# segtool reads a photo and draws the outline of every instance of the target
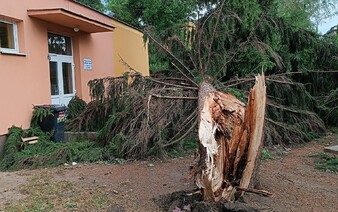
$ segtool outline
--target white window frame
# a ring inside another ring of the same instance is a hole
[[[17,23],[12,21],[5,20],[0,18],[0,22],[7,24],[11,24],[13,27],[13,35],[14,45],[14,49],[10,48],[4,48],[0,46],[0,51],[4,53],[19,53],[18,40]]]

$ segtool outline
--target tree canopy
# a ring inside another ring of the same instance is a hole
[[[105,10],[104,7],[104,6],[101,0],[76,0],[76,1],[85,5],[89,7],[98,11],[103,12]]]

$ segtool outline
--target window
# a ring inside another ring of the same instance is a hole
[[[0,18],[0,48],[1,52],[16,53],[18,52],[17,30],[17,24],[13,22],[2,20]]]
[[[48,33],[48,43],[49,53],[52,53],[62,55],[66,55],[70,56],[72,55],[71,44],[71,38],[66,36],[54,34],[52,33]]]

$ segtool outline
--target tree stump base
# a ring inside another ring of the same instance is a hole
[[[196,212],[221,212],[219,211],[226,212],[255,212],[259,210],[243,202],[238,201],[234,203],[226,201],[212,202],[208,202],[202,201],[203,197],[200,193],[189,195],[192,193],[185,191],[177,191],[179,192],[174,192],[170,194],[162,195],[154,199],[155,203],[160,207],[161,211],[174,212],[189,212],[187,211]]]

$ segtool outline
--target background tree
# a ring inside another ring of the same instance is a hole
[[[103,12],[105,9],[103,4],[101,0],[76,0],[76,1],[94,9],[98,11]]]

